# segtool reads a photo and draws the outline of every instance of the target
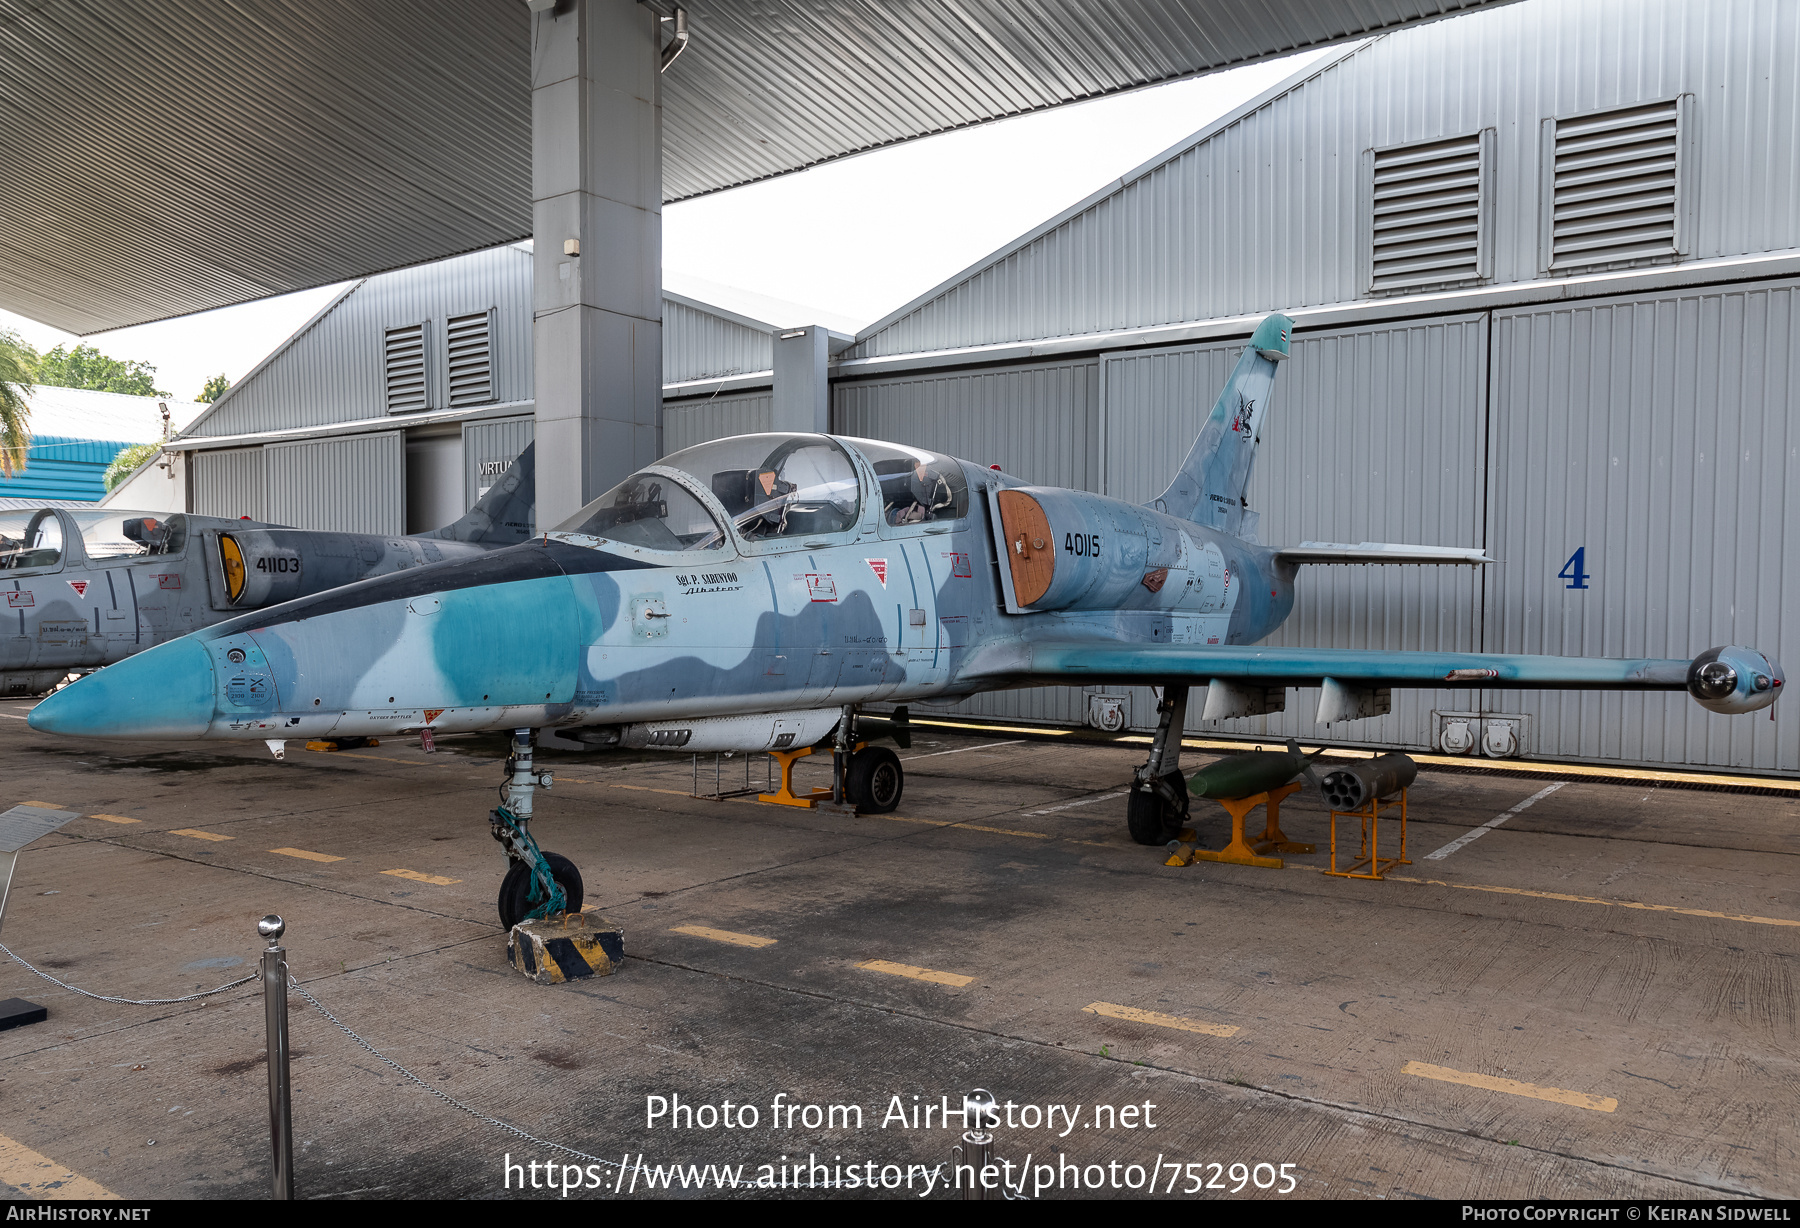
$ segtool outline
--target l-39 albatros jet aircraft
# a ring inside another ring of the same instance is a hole
[[[530,446],[465,516],[445,528],[412,537],[304,530],[245,520],[100,508],[44,508],[0,513],[0,695],[34,695],[48,691],[72,671],[102,666],[239,614],[334,588],[362,579],[475,555],[527,540],[532,534],[535,493],[533,454]]]
[[[1321,723],[1380,714],[1393,686],[1686,690],[1712,712],[1749,713],[1775,701],[1784,677],[1776,663],[1748,647],[1715,647],[1687,661],[1253,647],[1290,614],[1297,568],[1308,563],[1485,563],[1479,550],[1361,544],[1258,545],[1244,495],[1278,362],[1288,357],[1291,320],[1275,314],[1258,327],[1169,489],[1148,507],[1069,489],[1040,487],[919,447],[814,434],[760,434],[710,442],[665,457],[526,544],[372,579],[230,620],[150,650],[75,683],[35,707],[29,723],[43,732],[101,737],[282,739],[413,731],[513,730],[505,803],[490,818],[512,864],[500,893],[503,922],[580,906],[581,876],[565,859],[539,852],[527,829],[532,796],[531,730],[547,728],[595,747],[776,751],[833,743],[838,786],[862,810],[893,810],[903,788],[900,762],[886,748],[857,746],[856,706],[964,696],[985,690],[1055,684],[1136,683],[1163,687],[1160,726],[1128,800],[1128,827],[1140,843],[1160,843],[1186,814],[1178,757],[1190,686],[1203,686],[1206,719],[1278,711],[1288,686],[1322,685]]]

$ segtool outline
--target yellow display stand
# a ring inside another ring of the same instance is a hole
[[[1331,833],[1330,866],[1324,873],[1334,876],[1381,880],[1394,865],[1412,865],[1406,855],[1407,792],[1402,788],[1399,799],[1399,856],[1383,859],[1378,854],[1378,826],[1382,805],[1380,799],[1371,799],[1367,808],[1352,812],[1331,811],[1330,815]],[[1343,870],[1338,869],[1337,819],[1355,817],[1362,819],[1362,840],[1356,860]],[[1393,805],[1390,801],[1388,808],[1391,812]]]
[[[1303,787],[1298,781],[1242,798],[1216,799],[1232,818],[1232,837],[1225,849],[1217,851],[1177,848],[1164,864],[1178,866],[1188,865],[1197,860],[1271,868],[1284,868],[1282,858],[1266,855],[1275,852],[1298,854],[1315,852],[1315,845],[1290,841],[1280,829],[1279,806],[1282,800]],[[1265,807],[1266,819],[1263,834],[1253,840],[1247,839],[1244,831],[1245,819],[1259,805]]]

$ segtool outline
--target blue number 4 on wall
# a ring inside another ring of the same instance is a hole
[[[1586,589],[1590,587],[1586,582],[1590,573],[1584,570],[1585,546],[1576,549],[1557,576],[1568,581],[1565,587],[1569,589]]]

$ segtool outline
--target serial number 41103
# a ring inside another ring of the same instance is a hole
[[[300,559],[296,557],[258,557],[255,563],[255,569],[270,573],[298,573],[301,569]]]

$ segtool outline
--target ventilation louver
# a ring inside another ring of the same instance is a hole
[[[1371,241],[1370,289],[1386,290],[1471,281],[1486,276],[1482,237],[1484,133],[1373,152],[1370,195],[1372,228]]]
[[[1671,101],[1546,122],[1545,145],[1551,183],[1547,227],[1547,270],[1635,261],[1678,254],[1679,101]]]
[[[420,323],[386,330],[384,337],[384,362],[386,403],[389,413],[426,409],[429,403],[425,359],[425,325]]]
[[[493,392],[490,312],[484,312],[449,318],[447,322],[447,338],[449,405],[453,407],[485,403],[494,400]]]

